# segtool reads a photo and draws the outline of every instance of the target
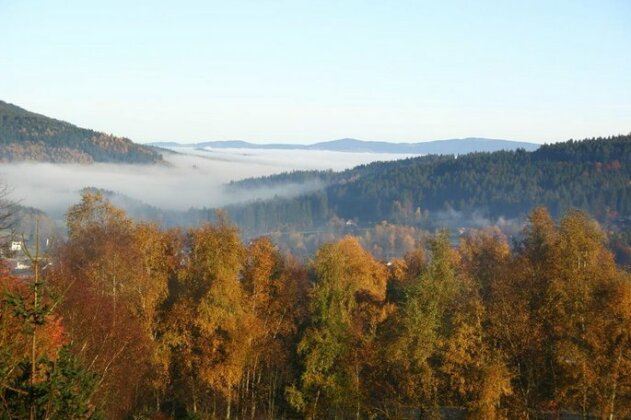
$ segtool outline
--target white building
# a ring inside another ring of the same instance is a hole
[[[18,251],[22,250],[22,242],[18,241],[12,241],[11,244],[11,251]]]
[[[27,261],[17,261],[15,267],[16,270],[23,270],[27,269],[31,267],[30,263]]]

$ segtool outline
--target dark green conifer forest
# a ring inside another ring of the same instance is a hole
[[[343,219],[352,219],[362,226],[370,226],[385,220],[394,223],[418,224],[417,209],[434,214],[438,220],[441,215],[455,212],[470,215],[477,211],[490,219],[523,217],[535,206],[545,206],[554,217],[559,217],[571,208],[581,208],[603,222],[624,218],[628,219],[631,212],[631,136],[627,135],[543,145],[532,153],[523,150],[441,156],[432,155],[398,161],[371,163],[341,173],[319,172],[300,172],[233,183],[232,188],[251,188],[317,179],[327,186],[317,191],[288,199],[264,200],[228,208],[229,215],[245,232],[253,235],[296,227],[305,228],[317,226],[336,216]]]

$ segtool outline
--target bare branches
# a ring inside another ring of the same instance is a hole
[[[12,229],[14,226],[14,216],[16,212],[15,203],[10,200],[9,197],[11,190],[6,184],[0,182],[0,246],[4,246],[10,239],[12,235]]]

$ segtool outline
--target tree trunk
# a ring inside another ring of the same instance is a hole
[[[622,357],[622,347],[620,347],[618,357],[616,363],[616,367],[613,376],[612,393],[610,401],[610,405],[609,420],[613,420],[615,411],[615,404],[617,389],[619,368],[621,363]]]
[[[193,413],[197,413],[197,399],[195,386],[193,383],[192,391],[193,409]]]
[[[36,243],[35,258],[31,259],[34,272],[34,283],[33,287],[34,297],[34,303],[33,307],[34,313],[37,313],[39,300],[39,268],[40,263],[39,258],[39,219],[36,220]],[[31,348],[31,374],[30,383],[31,391],[32,393],[35,382],[36,368],[36,324],[33,328]],[[36,404],[33,399],[30,409],[30,419],[35,420],[36,414]],[[23,240],[23,247],[26,248],[25,242]]]
[[[318,390],[314,403],[313,410],[313,416],[310,418],[315,418],[317,411],[317,407],[318,401],[320,394],[320,390]]]

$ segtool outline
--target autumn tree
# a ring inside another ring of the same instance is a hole
[[[98,406],[94,402],[94,391],[98,380],[97,376],[87,371],[69,350],[69,339],[62,326],[61,319],[56,310],[59,299],[50,293],[41,272],[42,259],[38,251],[30,257],[33,271],[33,278],[17,279],[9,275],[4,262],[0,260],[0,410],[3,418],[27,418],[31,419],[64,418],[96,418],[99,414]]]
[[[55,262],[51,275],[51,282],[64,298],[60,306],[65,326],[74,342],[77,355],[100,376],[98,396],[104,403],[110,416],[119,418],[142,403],[142,395],[153,393],[156,398],[164,387],[165,361],[158,355],[164,347],[157,339],[157,310],[166,296],[170,260],[165,235],[154,226],[135,223],[98,193],[84,192],[81,202],[70,209],[67,216],[68,240],[57,248]]]
[[[515,253],[511,253],[505,239],[496,232],[489,232],[465,243],[462,251],[465,268],[479,281],[480,289],[486,312],[486,332],[504,357],[511,373],[513,394],[505,403],[512,416],[528,416],[531,410],[541,410],[554,409],[554,382],[552,372],[553,354],[551,300],[550,289],[555,275],[554,271],[558,261],[558,237],[553,219],[545,209],[537,208],[530,215]]]
[[[267,238],[259,238],[251,242],[246,249],[246,257],[242,280],[247,304],[250,312],[254,317],[251,334],[252,341],[245,374],[240,389],[242,404],[241,411],[242,417],[256,417],[258,403],[264,407],[266,415],[270,418],[276,418],[284,407],[284,388],[294,381],[297,375],[294,356],[298,338],[298,330],[304,318],[306,309],[307,274],[304,266],[291,257],[283,257],[271,241]]]
[[[415,280],[408,283],[404,291],[404,297],[384,332],[386,339],[384,359],[389,361],[389,374],[387,379],[390,383],[391,394],[390,399],[395,411],[404,406],[413,406],[429,409],[437,404],[437,383],[431,360],[438,348],[442,325],[441,321],[446,309],[445,302],[451,298],[455,280],[448,234],[444,233],[431,243],[431,260]]]
[[[490,228],[484,230],[471,232],[461,239],[458,249],[459,253],[458,267],[460,287],[451,310],[454,314],[452,334],[447,337],[441,359],[440,371],[445,375],[443,386],[445,393],[453,395],[451,404],[466,407],[470,418],[489,419],[505,418],[506,414],[505,398],[513,393],[512,386],[513,375],[504,352],[491,333],[490,325],[494,322],[492,304],[499,297],[497,287],[507,273],[511,257],[510,249],[505,238],[499,230]]]
[[[217,410],[223,408],[225,418],[231,418],[233,404],[238,396],[236,392],[244,371],[249,348],[252,342],[251,331],[255,321],[245,304],[242,284],[239,279],[245,254],[236,229],[222,220],[218,225],[207,225],[189,231],[184,245],[183,260],[168,313],[168,332],[173,351],[173,367],[178,373],[173,386],[179,389],[176,398],[189,412],[217,415]]]
[[[387,275],[385,267],[370,256],[353,238],[348,237],[336,243],[325,245],[318,250],[313,265],[314,285],[310,295],[309,324],[298,346],[298,351],[304,367],[299,384],[288,389],[288,398],[294,407],[310,417],[335,413],[354,413],[355,418],[364,415],[368,408],[368,385],[365,381],[366,371],[374,358],[374,342],[377,328],[385,314],[383,306],[385,298]]]
[[[513,257],[506,257],[506,247],[501,242],[478,239],[479,247],[467,242],[461,248],[464,266],[474,278],[479,278],[486,312],[486,332],[503,356],[511,373],[514,395],[505,401],[512,416],[524,416],[531,412],[556,411],[562,408],[588,415],[614,416],[628,411],[628,350],[629,314],[628,310],[629,276],[616,267],[611,254],[604,246],[602,233],[596,223],[581,212],[570,211],[557,226],[545,209],[539,208],[533,211]]]
[[[630,276],[618,270],[611,254],[604,246],[604,237],[598,225],[583,212],[571,210],[560,221],[558,246],[561,257],[551,291],[555,304],[553,310],[553,326],[555,338],[555,356],[557,379],[557,398],[564,407],[570,407],[584,415],[597,413],[605,417],[625,416],[629,413],[630,368],[629,357],[631,353],[629,337],[631,322],[629,305],[631,301]]]

